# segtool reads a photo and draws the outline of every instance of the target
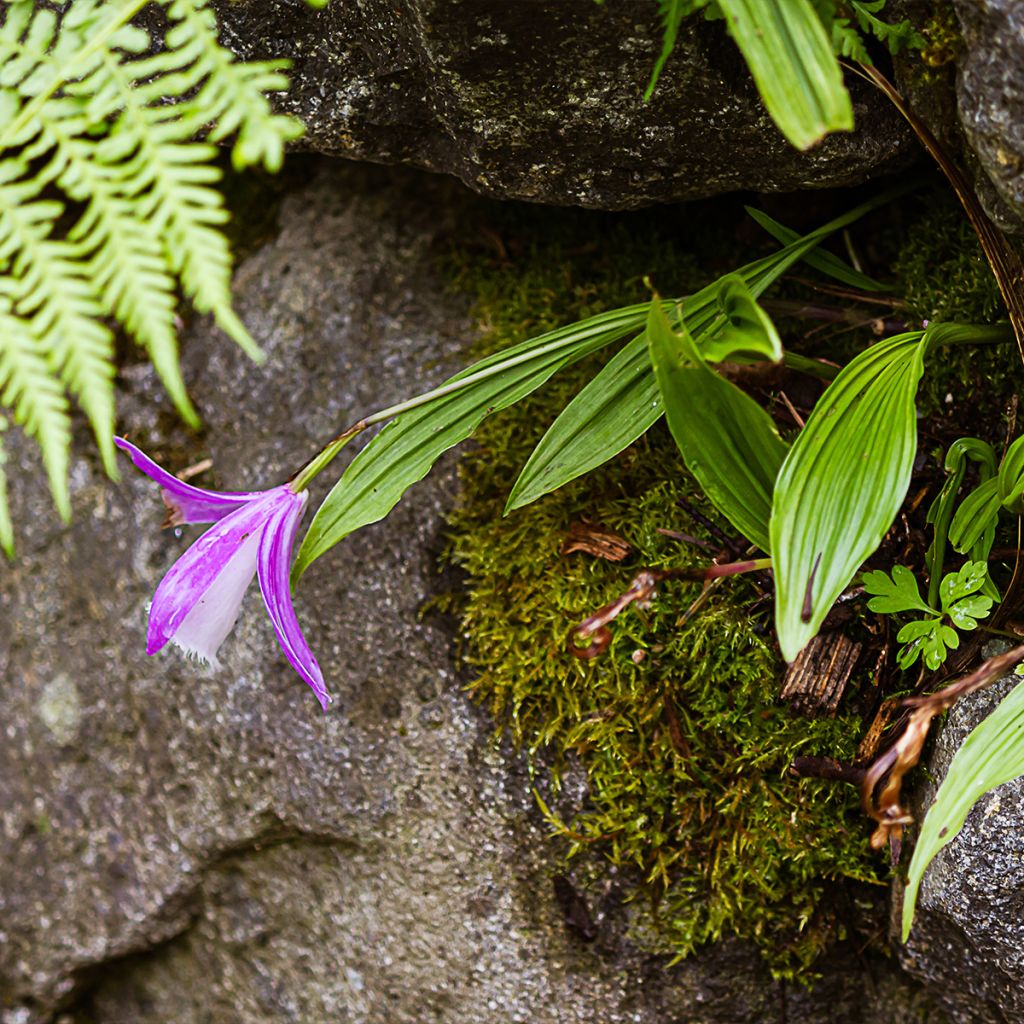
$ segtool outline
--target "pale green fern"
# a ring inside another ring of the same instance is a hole
[[[303,132],[299,121],[273,113],[265,94],[287,88],[283,61],[242,63],[218,42],[215,15],[204,0],[158,0],[164,31],[154,34],[131,23],[149,0],[71,0],[61,15],[30,0],[0,5],[4,18],[0,31],[0,545],[10,555],[14,546],[2,445],[7,416],[37,441],[58,511],[66,520],[71,512],[67,482],[73,398],[92,425],[106,472],[114,477],[114,329],[119,325],[146,350],[182,416],[193,425],[199,421],[179,371],[174,315],[181,294],[199,311],[211,313],[223,330],[256,359],[260,351],[231,307],[231,256],[222,228],[228,217],[217,183],[216,143],[233,136],[231,155],[236,169],[259,164],[272,171],[280,167],[285,143]]]

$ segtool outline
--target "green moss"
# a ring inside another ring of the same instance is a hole
[[[760,602],[756,585],[739,578],[723,584],[683,629],[677,619],[700,592],[693,584],[669,583],[649,609],[630,609],[617,621],[609,653],[589,663],[567,653],[568,628],[625,590],[638,568],[695,565],[709,555],[658,532],[665,528],[708,539],[707,531],[681,508],[681,500],[725,526],[699,494],[666,431],[657,426],[618,459],[533,505],[502,519],[504,499],[541,433],[605,357],[598,357],[557,377],[541,394],[486,423],[462,465],[463,501],[452,517],[454,558],[469,572],[464,611],[467,659],[477,672],[473,691],[518,744],[530,751],[537,787],[567,854],[586,859],[588,872],[603,860],[632,869],[638,898],[637,933],[648,946],[681,956],[723,934],[757,942],[776,974],[808,978],[815,957],[857,923],[840,910],[853,883],[882,881],[887,867],[867,849],[865,822],[849,787],[788,777],[787,768],[796,753],[851,758],[863,725],[853,713],[814,721],[796,717],[776,702],[782,668],[771,642],[770,602]],[[627,216],[480,204],[450,265],[456,285],[476,296],[487,349],[503,346],[564,323],[648,297],[647,274],[664,294],[683,294],[771,247],[756,235],[743,235],[744,216],[736,201],[726,201]],[[949,191],[941,185],[926,200],[865,228],[860,251],[899,254],[894,273],[908,305],[907,320],[991,321],[1004,315],[999,292],[969,225]],[[919,404],[931,419],[925,436],[1000,435],[1002,401],[1020,387],[1020,361],[1013,347],[946,349],[927,369]],[[570,525],[583,519],[619,532],[634,548],[629,562],[617,564],[559,551]],[[874,338],[866,332],[839,332],[821,354],[844,360]],[[582,803],[558,784],[572,765],[584,772],[588,788]],[[787,343],[808,350],[806,324],[796,322]],[[801,286],[789,282],[780,289],[799,298]]]
[[[541,432],[594,368],[591,364],[557,379],[541,395],[486,423],[462,464],[463,500],[452,518],[454,557],[470,574],[464,617],[468,661],[477,671],[473,692],[534,758],[539,789],[551,796],[567,852],[633,867],[639,893],[652,897],[655,945],[681,956],[723,933],[756,941],[777,973],[798,976],[843,928],[832,908],[838,879],[877,881],[885,867],[869,853],[853,790],[787,775],[794,754],[852,755],[860,723],[850,716],[812,721],[794,716],[776,703],[781,667],[771,645],[767,613],[751,610],[759,595],[750,583],[735,579],[722,586],[684,629],[677,628],[678,615],[700,592],[694,584],[672,583],[649,609],[627,611],[615,625],[615,639],[605,657],[584,663],[566,652],[567,629],[625,589],[637,568],[691,565],[708,555],[659,533],[659,527],[708,536],[677,504],[683,498],[713,518],[666,433],[657,427],[614,462],[505,519],[501,515],[505,496]],[[641,275],[649,271],[668,290],[688,290],[729,265],[714,239],[732,239],[732,223],[718,206],[709,216],[708,244],[681,247],[664,212],[615,220],[543,211],[543,220],[524,225],[522,208],[514,208],[490,257],[456,255],[455,272],[461,287],[473,289],[494,346],[595,311],[646,297]],[[625,565],[558,553],[571,522],[596,521],[626,537],[636,552]],[[587,773],[588,797],[582,806],[571,806],[556,792],[562,771],[571,762]],[[579,250],[581,234],[592,239],[603,224],[601,248]],[[522,230],[531,238],[511,259],[507,251]]]

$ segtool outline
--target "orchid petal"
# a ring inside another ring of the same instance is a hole
[[[248,502],[262,498],[268,492],[215,492],[193,486],[182,481],[161,467],[135,446],[123,438],[115,437],[113,442],[129,455],[135,466],[161,486],[168,513],[166,525],[175,526],[187,523],[206,523],[218,521]]]
[[[193,618],[189,623],[187,637],[198,638],[208,652],[197,646],[193,649],[209,658],[216,655],[216,646],[210,646],[226,620],[230,617],[224,636],[235,620],[241,600],[255,565],[250,539],[261,535],[277,505],[294,495],[285,486],[263,493],[258,500],[247,502],[223,518],[193,543],[171,568],[158,587],[151,605],[147,641],[147,654],[154,654],[176,636],[194,609],[202,609],[197,614],[215,616],[218,624],[213,632],[206,636]],[[234,601],[233,605],[225,609],[211,607],[211,597]],[[217,585],[219,578],[226,573],[226,577]],[[245,586],[240,582],[245,575]]]
[[[289,580],[291,557],[296,533],[308,496],[304,491],[300,495],[292,494],[293,500],[276,507],[267,522],[260,539],[257,563],[257,573],[262,594],[278,640],[290,664],[313,690],[325,711],[330,700],[319,665],[301,631],[292,603]]]

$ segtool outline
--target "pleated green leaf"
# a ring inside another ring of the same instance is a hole
[[[915,396],[923,368],[924,331],[901,334],[868,348],[843,369],[819,401],[786,458],[777,481],[771,523],[771,545],[776,582],[776,627],[783,656],[791,662],[816,633],[831,607],[866,558],[877,548],[903,502],[910,480],[917,443]]]
[[[773,485],[787,450],[767,413],[750,397],[707,365],[684,324],[674,333],[660,303],[652,302],[646,332],[650,357],[664,405],[669,426],[687,466],[710,501],[740,533],[765,551],[769,550],[769,525]]]
[[[995,343],[1013,338],[1008,324],[986,326],[940,323],[921,331],[902,333],[868,348],[843,369],[819,401],[789,453],[777,480],[771,524],[771,539],[776,579],[776,628],[783,656],[790,662],[814,635],[831,607],[865,559],[877,548],[900,508],[908,487],[917,445],[915,399],[926,353],[934,346],[965,343]]]
[[[799,149],[808,149],[831,131],[853,129],[852,105],[828,36],[810,0],[718,0],[729,30],[746,60],[768,112],[788,140]]]
[[[934,802],[926,814],[910,865],[902,910],[902,940],[906,942],[911,929],[919,891],[924,872],[940,850],[958,835],[970,810],[983,795],[998,786],[1024,775],[1024,686],[1017,685],[971,733],[957,751],[939,788]]]

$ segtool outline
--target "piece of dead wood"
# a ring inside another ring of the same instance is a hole
[[[800,653],[787,670],[783,679],[780,698],[798,712],[810,716],[834,716],[848,681],[858,662],[863,645],[852,641],[840,632],[826,634],[818,634]]]
[[[885,730],[892,722],[901,703],[900,698],[889,698],[882,702],[870,726],[858,746],[856,757],[856,762],[863,765],[876,757]]]
[[[912,710],[906,727],[896,743],[868,767],[861,788],[862,804],[866,813],[879,823],[871,838],[872,848],[879,849],[888,842],[900,843],[903,826],[912,822],[912,817],[899,802],[902,780],[906,774],[918,761],[933,718],[949,708],[956,700],[1001,678],[1024,658],[1024,644],[987,660],[975,671],[934,693],[905,699],[902,704]]]
[[[583,521],[576,521],[571,524],[567,535],[561,546],[560,553],[566,555],[575,552],[583,552],[608,561],[620,562],[632,554],[632,547],[624,538],[600,525]]]

